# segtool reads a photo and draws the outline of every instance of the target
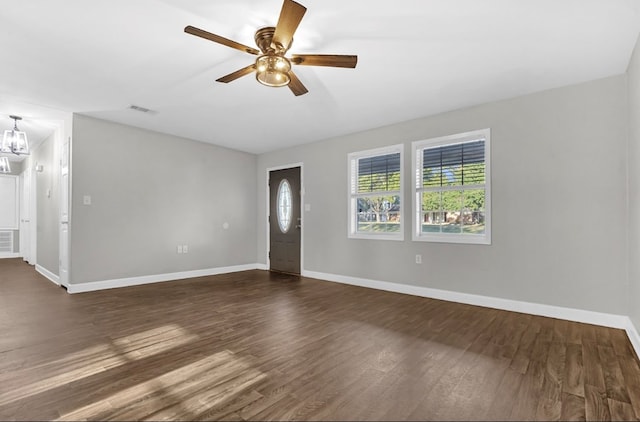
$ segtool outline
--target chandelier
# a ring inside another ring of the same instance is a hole
[[[10,130],[5,130],[1,145],[0,146],[0,153],[12,153],[16,155],[29,155],[29,149],[26,132],[20,131],[17,126],[17,121],[22,119],[20,116],[10,116],[10,118],[14,120],[14,128]]]

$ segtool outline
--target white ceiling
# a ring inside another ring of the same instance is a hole
[[[308,9],[295,37],[290,53],[357,54],[359,59],[356,70],[301,66],[294,69],[310,93],[296,98],[287,88],[267,88],[257,83],[252,74],[226,85],[214,80],[251,63],[256,57],[182,32],[189,24],[254,47],[254,30],[277,22],[282,0],[23,0],[2,6],[0,13],[0,51],[4,52],[0,68],[0,96],[55,109],[79,113],[255,153],[261,153],[486,102],[623,73],[640,30],[640,1],[632,0],[299,0]],[[153,109],[156,114],[145,114],[128,109],[131,104]],[[0,114],[0,130],[12,122]]]

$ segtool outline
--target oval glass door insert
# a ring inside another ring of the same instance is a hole
[[[287,179],[283,179],[280,183],[277,193],[277,219],[279,227],[282,233],[286,233],[290,229],[292,217],[292,194],[290,185]]]

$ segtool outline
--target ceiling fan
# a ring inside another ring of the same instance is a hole
[[[192,26],[185,27],[184,32],[257,56],[255,63],[217,79],[217,82],[228,83],[255,71],[257,81],[264,85],[274,87],[288,86],[296,97],[309,92],[292,70],[292,64],[301,65],[355,68],[357,63],[357,55],[341,55],[295,54],[288,58],[284,56],[292,45],[294,34],[306,11],[305,7],[292,0],[285,0],[276,27],[265,27],[257,30],[254,38],[259,50]]]

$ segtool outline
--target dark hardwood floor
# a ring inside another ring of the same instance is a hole
[[[0,259],[0,420],[201,420],[429,420],[637,420],[640,415],[640,366],[624,331],[570,322],[257,271],[73,295],[47,281],[19,259]]]

